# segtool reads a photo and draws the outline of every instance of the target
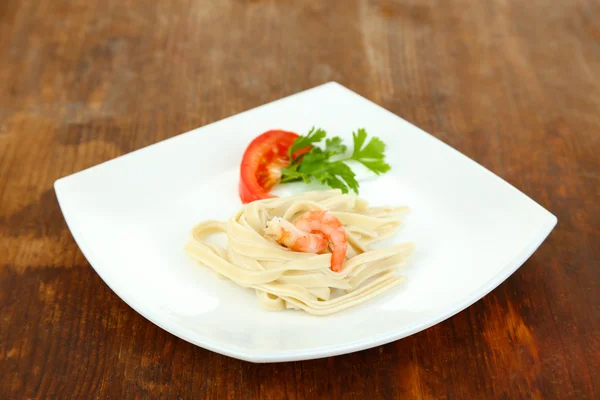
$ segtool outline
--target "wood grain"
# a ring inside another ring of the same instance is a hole
[[[600,397],[600,3],[596,0],[390,0],[314,1],[270,0],[3,0],[0,4],[0,246],[0,399],[284,398],[295,399],[324,398],[506,399],[529,398],[591,399]],[[148,322],[121,301],[93,271],[70,236],[51,187],[56,179],[161,140],[333,79],[419,126],[496,173],[558,216],[558,226],[532,258],[499,288],[457,316],[409,338],[369,350],[333,358],[293,363],[255,365],[214,354],[178,339]]]

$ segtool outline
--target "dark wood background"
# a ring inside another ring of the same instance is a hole
[[[600,1],[590,0],[331,0],[325,1],[263,0],[0,0],[0,399],[258,398],[411,398],[498,399],[531,398],[591,399],[600,397]],[[448,143],[516,186],[558,216],[558,226],[528,262],[491,294],[451,319],[404,340],[354,354],[303,362],[256,365],[211,353],[172,336],[138,315],[110,290],[87,263],[67,229],[53,191],[53,180],[169,137],[333,79],[385,107]]]

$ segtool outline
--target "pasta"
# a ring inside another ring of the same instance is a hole
[[[268,310],[298,309],[314,315],[329,315],[365,302],[398,285],[403,279],[397,275],[397,268],[403,264],[415,245],[407,243],[371,250],[369,246],[396,233],[408,208],[404,207],[369,207],[365,200],[350,194],[343,194],[338,190],[327,190],[286,197],[261,200],[247,204],[226,222],[208,220],[195,226],[185,248],[188,256],[242,287],[255,289],[260,306]],[[292,251],[265,234],[267,223],[277,217],[292,223],[308,211],[326,210],[334,215],[344,225],[348,246],[345,262],[340,273],[330,270],[331,253],[315,254]],[[225,233],[227,240],[226,247],[217,246],[207,240],[211,235]]]

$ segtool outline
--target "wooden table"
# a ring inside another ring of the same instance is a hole
[[[304,1],[280,0],[1,0],[0,7],[0,399],[259,398],[383,398],[511,398],[591,399],[600,397],[600,3],[596,0],[352,0]],[[409,338],[354,354],[303,362],[256,365],[221,356],[176,338],[138,315],[109,289],[88,264],[67,229],[53,191],[53,180],[172,136],[331,80],[336,80],[445,141],[522,190],[559,217],[558,226],[531,259],[491,294],[451,319]]]

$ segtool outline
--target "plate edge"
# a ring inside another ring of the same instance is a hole
[[[203,125],[198,126],[190,130],[178,133],[170,137],[164,139],[139,148],[116,157],[107,160],[86,168],[61,177],[56,180],[55,183],[59,181],[68,180],[78,175],[103,166],[114,161],[125,158],[137,153],[145,151],[157,145],[172,141],[207,127],[223,123],[230,119],[259,109],[271,105],[288,100],[294,97],[310,93],[311,92],[335,87],[339,89],[350,90],[335,81],[331,81],[326,83],[315,86],[271,101],[228,116],[216,121]],[[351,93],[357,94],[351,91]]]
[[[483,298],[509,277],[521,266],[526,262],[545,240],[557,224],[557,217],[523,192],[490,170],[446,143],[399,116],[359,94],[336,82],[331,81],[241,112],[211,123],[198,127],[114,158],[72,174],[57,179],[54,183],[55,192],[62,214],[73,237],[88,262],[109,288],[129,306],[150,322],[181,339],[211,351],[238,359],[256,363],[288,362],[322,358],[356,352],[381,345],[410,336],[439,323],[457,314]],[[440,318],[436,318],[409,328],[400,333],[383,333],[379,338],[372,340],[364,340],[348,343],[338,348],[331,347],[303,352],[294,351],[287,353],[283,352],[264,357],[257,353],[249,353],[242,349],[231,351],[204,342],[186,338],[186,332],[175,333],[157,321],[161,319],[153,317],[153,313],[140,311],[142,306],[131,304],[136,303],[121,295],[121,289],[117,290],[107,282],[102,275],[93,265],[88,256],[92,253],[78,229],[73,229],[77,223],[68,214],[63,195],[66,186],[72,177],[116,160],[150,148],[157,145],[194,132],[202,128],[223,122],[229,119],[278,102],[319,89],[328,87],[341,90],[358,97],[412,126],[422,133],[444,145],[510,187],[546,213],[546,223],[533,241],[528,244],[515,260],[504,268],[484,286],[484,290],[479,291],[474,300],[468,299]]]

